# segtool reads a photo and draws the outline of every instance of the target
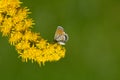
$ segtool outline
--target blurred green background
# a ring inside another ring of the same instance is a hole
[[[2,35],[0,32],[0,80],[120,80],[120,0],[33,0],[20,0],[23,2],[22,6],[27,6],[30,10],[33,13],[29,15],[32,17],[36,24],[32,30],[36,32],[40,32],[43,38],[47,39],[48,41],[52,42],[56,28],[59,25],[63,26],[66,32],[69,36],[69,40],[66,44],[65,46],[67,50],[65,58],[63,58],[56,62],[47,62],[44,66],[38,67],[40,66],[36,63],[32,63],[30,60],[28,63],[23,63],[19,57],[18,59],[18,55],[17,52],[13,46],[10,46],[6,37],[2,37]]]

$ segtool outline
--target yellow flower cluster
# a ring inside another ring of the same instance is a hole
[[[34,24],[32,19],[28,17],[29,11],[30,10],[25,7],[21,7],[20,4],[22,3],[18,0],[0,0],[0,33],[1,31],[3,36],[7,36],[11,45],[15,46],[16,49],[19,55],[22,59],[22,61],[28,62],[26,61],[31,60],[32,62],[36,62],[41,65],[42,64],[44,65],[45,62],[50,61],[57,61],[61,58],[65,56],[65,51],[66,51],[64,47],[56,43],[50,43],[46,41],[48,40],[43,39],[39,33],[30,32],[33,25]]]

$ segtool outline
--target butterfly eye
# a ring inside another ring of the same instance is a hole
[[[67,34],[65,32],[65,42],[68,41],[69,38]]]

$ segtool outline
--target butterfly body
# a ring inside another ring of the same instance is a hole
[[[58,41],[58,44],[62,45],[66,45],[65,44],[68,40],[68,35],[64,32],[64,28],[60,26],[58,26],[55,33],[54,39],[57,43]]]

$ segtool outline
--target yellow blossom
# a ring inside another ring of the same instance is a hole
[[[65,56],[65,53],[66,51],[64,47],[56,43],[49,43],[47,40],[43,39],[40,33],[32,32],[31,29],[33,25],[34,24],[32,19],[28,17],[28,14],[30,14],[29,9],[28,10],[25,6],[24,8],[20,6],[21,2],[18,0],[0,0],[0,33],[1,31],[3,36],[7,36],[11,45],[15,46],[16,49],[19,55],[22,59],[22,61],[28,62],[26,61],[31,60],[32,62],[36,62],[40,65],[43,64],[44,66],[45,62],[52,61],[57,61]]]
[[[21,39],[23,35],[22,33],[18,32],[13,32],[15,33],[11,33],[9,40],[10,44],[15,45],[15,43],[19,43],[17,42],[21,41]]]

